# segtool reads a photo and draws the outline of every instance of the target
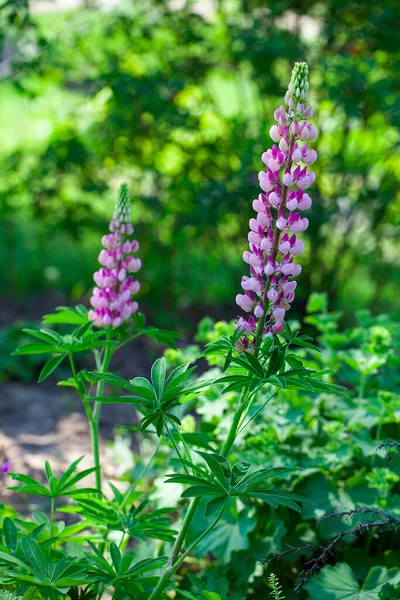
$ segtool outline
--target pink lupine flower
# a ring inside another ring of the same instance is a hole
[[[103,267],[92,276],[96,284],[90,301],[93,308],[88,314],[89,318],[96,326],[110,328],[117,328],[130,318],[138,309],[138,303],[132,300],[132,296],[138,292],[140,288],[139,282],[133,279],[132,273],[136,273],[141,267],[141,261],[133,256],[140,246],[136,240],[131,241],[129,237],[133,232],[133,227],[131,223],[130,200],[127,184],[122,184],[119,190],[113,216],[109,226],[110,233],[102,237],[103,250],[99,253],[99,262]]]
[[[254,343],[256,353],[263,336],[283,332],[286,313],[294,299],[297,282],[292,279],[301,273],[301,265],[293,263],[293,257],[300,255],[304,250],[304,242],[297,236],[308,228],[309,222],[301,213],[310,208],[312,203],[310,196],[304,191],[315,182],[315,174],[307,168],[317,160],[317,152],[308,146],[317,136],[318,130],[306,120],[312,116],[312,108],[308,103],[308,67],[306,63],[296,63],[285,99],[286,108],[282,105],[273,112],[277,125],[271,126],[270,135],[275,144],[262,155],[261,159],[267,168],[259,173],[260,186],[263,191],[252,204],[257,218],[250,218],[249,251],[244,252],[243,259],[250,267],[250,277],[242,277],[242,287],[245,293],[237,295],[236,302],[246,312],[251,313],[247,321],[241,316],[236,325],[247,339],[241,342],[240,348],[248,348]]]

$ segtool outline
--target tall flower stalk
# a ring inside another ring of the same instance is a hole
[[[317,136],[317,128],[306,120],[312,116],[312,109],[308,102],[308,67],[306,63],[296,63],[285,99],[286,108],[282,105],[275,110],[274,116],[277,123],[270,128],[270,135],[275,144],[261,155],[267,170],[259,172],[259,181],[262,191],[252,204],[257,216],[250,219],[249,248],[243,254],[243,260],[250,266],[250,276],[244,276],[241,283],[244,293],[237,295],[236,302],[246,312],[251,314],[246,321],[242,316],[238,320],[237,325],[244,333],[240,343],[243,348],[252,348],[257,355],[263,337],[284,331],[284,319],[294,299],[297,283],[295,279],[301,272],[301,265],[295,263],[295,258],[303,252],[304,244],[298,234],[308,229],[309,220],[301,214],[311,207],[312,201],[306,190],[315,180],[315,174],[307,168],[317,160],[317,152],[308,146]]]
[[[133,226],[131,220],[131,203],[128,186],[125,182],[119,188],[112,220],[109,225],[110,233],[103,236],[102,241],[103,248],[98,256],[102,268],[94,273],[93,278],[96,284],[93,290],[91,301],[93,309],[88,312],[89,319],[98,327],[104,327],[107,331],[107,344],[101,352],[95,351],[96,366],[101,374],[108,370],[111,359],[118,346],[112,346],[112,331],[127,322],[138,309],[138,303],[131,298],[139,291],[140,285],[131,274],[137,272],[141,267],[141,260],[132,255],[137,252],[139,245],[136,240],[131,241],[129,237],[133,232]],[[101,402],[95,402],[92,409],[89,398],[83,398],[84,405],[90,424],[94,464],[97,468],[96,475],[96,486],[101,492],[101,477],[99,429]],[[96,387],[95,398],[102,398],[104,391],[104,381],[99,381]]]
[[[243,259],[250,267],[250,276],[243,277],[242,284],[245,294],[240,294],[235,298],[240,307],[251,315],[247,320],[240,317],[236,325],[243,333],[237,344],[237,349],[248,349],[257,356],[260,349],[263,338],[283,331],[285,315],[293,301],[296,285],[295,277],[302,271],[293,259],[303,251],[304,245],[297,235],[308,227],[308,221],[301,213],[311,207],[311,197],[304,191],[315,181],[315,174],[307,169],[317,158],[316,150],[310,150],[308,144],[317,137],[317,129],[306,120],[312,116],[312,109],[308,102],[308,67],[306,63],[296,63],[285,99],[286,108],[282,105],[273,113],[278,125],[271,126],[270,135],[275,144],[261,156],[267,168],[259,174],[260,187],[263,191],[252,205],[258,216],[250,220],[249,251],[244,252]],[[165,571],[148,600],[155,600],[159,598],[182,562],[180,554],[192,521],[201,502],[201,497],[194,497],[191,501],[176,539]],[[229,431],[221,449],[220,456],[227,457],[237,437],[241,421],[254,394],[249,388],[244,388],[237,404]],[[189,549],[182,555],[185,557]]]

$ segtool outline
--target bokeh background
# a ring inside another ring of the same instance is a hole
[[[143,263],[140,306],[154,324],[191,332],[205,314],[232,319],[239,312],[234,302],[244,267],[240,256],[245,247],[252,200],[258,192],[257,179],[262,151],[268,147],[274,107],[281,104],[294,61],[307,59],[311,73],[311,101],[314,106],[314,122],[319,126],[317,181],[312,190],[313,202],[294,316],[301,317],[310,291],[328,291],[331,309],[343,309],[345,317],[360,307],[400,315],[399,273],[400,165],[399,129],[400,113],[400,60],[399,43],[400,9],[398,0],[369,1],[201,0],[45,1],[3,0],[0,9],[0,249],[1,325],[8,326],[16,319],[35,318],[58,303],[88,302],[99,246],[111,213],[117,186],[125,179],[130,185],[136,231]]]

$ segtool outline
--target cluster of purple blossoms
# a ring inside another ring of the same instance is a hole
[[[301,273],[301,266],[294,263],[294,258],[304,251],[304,243],[297,235],[306,230],[309,223],[308,219],[302,216],[302,212],[310,208],[313,201],[305,191],[315,180],[315,174],[307,168],[318,159],[316,151],[309,148],[308,142],[314,141],[318,133],[316,127],[306,121],[312,114],[312,107],[307,104],[308,92],[308,67],[306,63],[296,63],[285,99],[286,108],[282,105],[273,113],[278,125],[271,126],[270,135],[275,144],[261,156],[267,170],[259,172],[259,183],[263,191],[253,203],[257,217],[250,219],[249,250],[244,252],[243,259],[250,267],[250,276],[243,277],[241,285],[245,293],[237,295],[236,302],[245,311],[251,314],[247,320],[240,316],[236,326],[258,344],[264,336],[283,332],[285,315],[294,299],[297,282],[293,279]],[[249,343],[249,338],[244,338],[245,346]]]
[[[132,273],[136,273],[141,267],[141,260],[131,255],[138,250],[139,245],[136,240],[130,242],[129,237],[133,232],[133,227],[131,223],[130,198],[127,184],[122,184],[119,190],[114,213],[109,228],[111,233],[103,236],[102,241],[103,248],[99,255],[99,261],[103,268],[94,273],[94,280],[96,284],[90,301],[93,308],[88,314],[89,318],[96,326],[116,328],[131,317],[138,309],[138,303],[132,300],[132,295],[136,294],[140,288],[139,282],[133,279]]]

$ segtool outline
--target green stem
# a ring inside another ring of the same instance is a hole
[[[375,439],[376,446],[380,442],[382,434],[382,430],[383,424],[381,420],[378,425],[376,434]],[[372,462],[371,460],[372,466],[373,467],[374,467],[376,462],[376,452],[375,452],[372,457]]]
[[[96,402],[92,412],[92,417],[90,420],[90,426],[92,445],[93,459],[94,465],[96,468],[95,476],[96,482],[96,487],[101,493],[102,489],[100,454],[99,431],[99,426],[101,406],[101,402]],[[105,349],[104,356],[99,369],[100,373],[103,373],[107,371],[114,351],[114,349],[110,343],[108,343]],[[103,396],[104,386],[104,381],[99,381],[97,384],[95,397]],[[112,338],[112,332],[108,329],[106,338],[107,342],[110,342]]]
[[[92,418],[89,423],[90,423],[90,428],[92,448],[94,466],[96,467],[95,476],[96,488],[100,493],[102,489],[101,472],[100,455],[99,432],[99,422]]]
[[[187,549],[171,566],[167,565],[167,568],[150,597],[149,600],[155,600],[166,587],[171,577],[185,560],[190,553],[211,531],[216,526],[223,514],[225,507],[222,507],[214,521],[209,526]],[[192,501],[192,506],[195,506],[196,503]],[[200,500],[196,498],[195,500]]]
[[[187,549],[180,557],[176,562],[173,567],[174,572],[176,571],[190,553],[208,534],[217,524],[221,518],[225,509],[224,505],[219,512],[216,518],[210,525]]]
[[[54,537],[53,536],[54,521],[55,507],[55,500],[53,496],[51,499],[51,504],[50,523],[50,538]]]
[[[229,453],[235,440],[237,434],[237,430],[245,407],[246,401],[248,397],[248,392],[246,392],[243,398],[243,400],[239,402],[234,414],[232,423],[225,441],[221,451],[222,456],[226,457]]]
[[[365,387],[366,380],[366,376],[363,374],[361,374],[360,377],[360,383],[358,396],[358,400],[361,401],[363,399]]]
[[[238,433],[241,433],[249,424],[265,407],[269,402],[276,394],[278,392],[278,388],[276,388],[267,399],[255,412],[247,421],[246,423],[242,424],[244,420],[244,417],[238,431]],[[246,415],[243,416],[245,417]]]
[[[191,500],[180,530],[176,539],[165,571],[148,600],[154,600],[158,598],[167,585],[171,576],[175,572],[177,561],[180,564],[179,554],[189,528],[201,501],[201,497],[196,497]],[[238,403],[228,435],[221,451],[221,455],[226,457],[229,453],[235,440],[238,426],[248,398],[248,390],[242,393],[242,397]],[[186,557],[189,550],[189,548],[184,554]]]
[[[172,424],[173,428],[182,444],[186,453],[186,457],[191,463],[191,455],[190,450],[183,437],[181,433],[175,424]]]
[[[196,497],[191,500],[180,530],[174,544],[167,567],[168,568],[172,567],[178,559],[179,553],[192,520],[199,505],[201,501],[201,497]]]
[[[179,448],[174,439],[173,434],[168,432],[168,428],[167,430],[166,428],[167,434],[167,436],[168,434],[176,453],[181,460],[182,460],[182,456],[180,452]],[[185,465],[183,465],[183,469],[185,470],[186,474],[189,474],[189,472]]]
[[[120,510],[124,508],[130,496],[135,490],[138,484],[143,478],[152,464],[157,454],[162,442],[163,438],[161,436],[148,462],[144,466],[135,481],[130,487],[125,494],[120,506]]]
[[[182,525],[182,527],[175,541],[169,561],[163,575],[149,598],[149,600],[154,600],[159,597],[162,592],[168,584],[171,576],[174,572],[173,568],[178,558],[180,549],[183,544],[188,529],[202,498],[197,497],[192,499],[190,503]]]

